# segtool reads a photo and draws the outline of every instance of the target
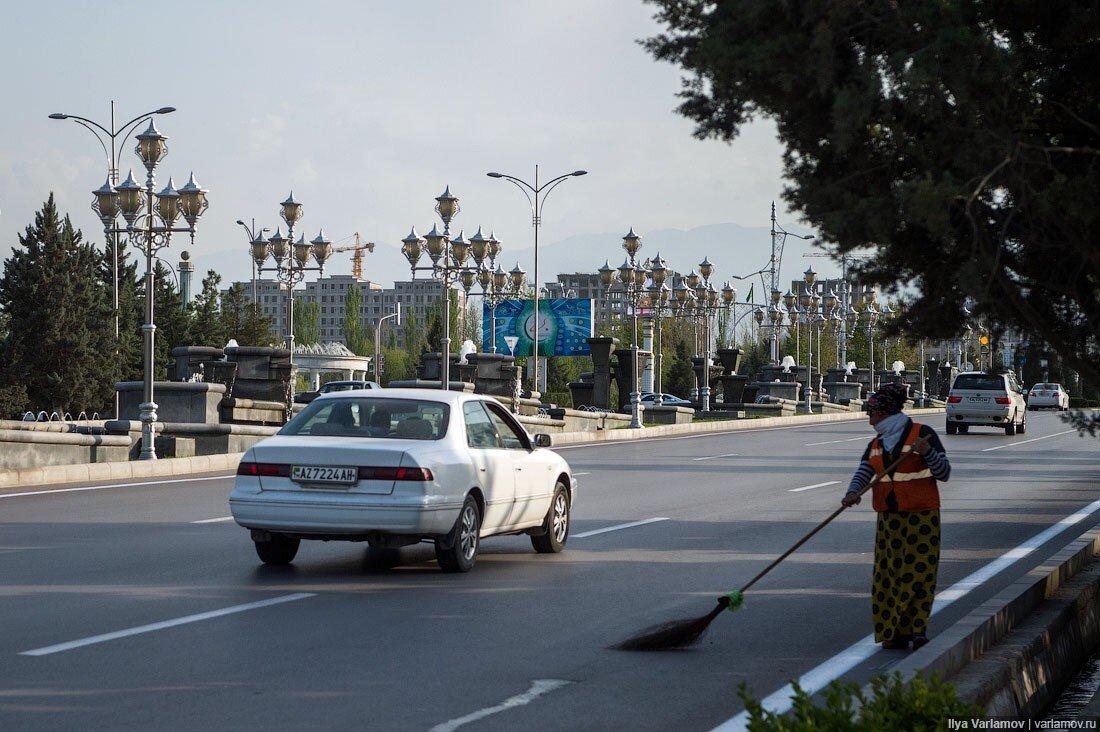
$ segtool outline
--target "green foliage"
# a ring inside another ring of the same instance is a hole
[[[824,698],[820,706],[795,682],[794,687],[793,709],[789,715],[780,715],[763,709],[742,684],[738,692],[749,713],[748,729],[752,732],[808,732],[820,730],[847,730],[853,732],[879,732],[886,729],[895,732],[934,730],[943,728],[946,718],[968,718],[985,716],[982,708],[959,699],[953,686],[935,677],[928,679],[918,676],[905,685],[899,673],[888,676],[878,676],[871,681],[871,691],[869,697],[854,683],[835,681],[822,692]]]
[[[417,359],[412,356],[410,352],[404,349],[393,347],[388,347],[381,350],[383,360],[381,382],[384,386],[392,381],[411,379],[415,377]]]
[[[546,373],[547,393],[541,397],[544,403],[551,403],[559,405],[570,405],[572,400],[567,384],[578,380],[582,371],[591,369],[591,359],[582,357],[558,356],[551,356],[546,359]]]
[[[688,399],[695,386],[695,376],[693,371],[689,346],[687,340],[679,340],[676,344],[673,358],[663,390],[676,396]]]
[[[369,355],[373,349],[361,320],[361,309],[363,301],[362,293],[359,287],[351,284],[346,293],[343,332],[347,348],[357,355]]]
[[[156,326],[154,342],[154,379],[163,381],[174,368],[174,362],[170,353],[173,347],[191,344],[191,329],[192,319],[188,308],[183,305],[182,297],[168,269],[158,261],[154,268],[154,322]],[[141,314],[139,323],[145,322],[145,278],[139,282],[136,301]],[[143,371],[140,364],[136,375],[139,380]]]
[[[220,297],[218,287],[222,278],[213,270],[209,270],[202,281],[201,290],[189,306],[191,319],[188,345],[216,347],[220,348],[228,342],[227,328],[220,309]]]
[[[442,301],[440,300],[431,306],[427,314],[426,339],[426,346],[432,352],[441,352],[443,336]],[[458,306],[457,291],[451,290],[449,294],[450,300],[449,321],[450,325],[451,351],[456,353],[461,343],[459,339],[460,331],[458,320]]]
[[[220,315],[225,331],[226,340],[233,339],[241,346],[265,346],[270,344],[273,339],[270,320],[262,311],[259,304],[251,302],[243,283],[235,283],[220,296]]]
[[[317,343],[320,339],[319,308],[317,302],[304,302],[295,298],[293,305],[295,343],[299,345],[309,345]]]
[[[103,286],[101,256],[57,210],[52,193],[15,246],[0,278],[0,310],[5,314],[8,332],[0,345],[0,408],[10,416],[17,408],[105,412],[112,401],[113,385],[120,373],[114,354],[113,316],[109,285]]]
[[[895,329],[934,339],[951,339],[963,332],[965,304],[995,332],[1008,326],[1049,345],[1088,382],[1100,385],[1100,258],[1096,258],[1096,232],[1100,227],[1100,166],[1100,86],[1094,83],[1100,55],[1094,29],[1100,26],[1100,4],[1081,2],[1053,4],[1039,0],[1004,3],[875,0],[853,3],[651,0],[666,30],[644,44],[656,58],[681,66],[685,73],[680,113],[696,123],[696,136],[733,140],[747,122],[760,116],[774,121],[784,149],[785,201],[830,244],[843,253],[873,244],[874,258],[861,266],[860,280],[915,293]]]

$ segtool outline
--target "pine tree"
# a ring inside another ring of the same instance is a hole
[[[228,329],[219,305],[220,297],[218,287],[222,279],[213,269],[208,271],[202,282],[202,288],[195,300],[189,305],[191,345],[217,347],[222,347],[228,342]]]
[[[0,308],[8,318],[9,328],[0,353],[0,389],[8,403],[2,409],[21,408],[105,412],[113,400],[113,386],[120,369],[114,354],[113,318],[109,288],[105,288],[101,277],[101,256],[72,225],[68,217],[61,218],[51,194],[15,246],[0,278]],[[26,403],[19,405],[22,389],[26,394]]]
[[[269,344],[272,340],[270,319],[262,313],[258,304],[250,301],[243,283],[235,283],[220,295],[219,309],[226,342],[231,339],[236,340],[239,346],[264,346]]]
[[[695,385],[695,378],[692,366],[690,350],[686,340],[678,340],[675,349],[675,358],[669,370],[666,391],[682,398],[689,398],[691,392]]]
[[[169,271],[162,263],[158,262],[154,268],[154,312],[155,336],[154,379],[165,380],[174,369],[174,361],[170,353],[172,348],[185,345],[192,345],[190,334],[191,319],[190,314],[183,304],[181,295]],[[139,311],[139,323],[145,323],[145,279],[141,278],[137,290],[137,304]],[[141,333],[139,324],[137,331],[140,339]],[[138,379],[143,371],[139,368]]]
[[[119,298],[118,304],[119,338],[116,348],[120,380],[127,381],[140,380],[142,373],[142,347],[140,326],[142,322],[143,302],[140,298],[139,287],[138,258],[132,257],[123,237],[119,236],[117,257],[118,261],[118,276]],[[113,278],[111,243],[107,242],[101,261],[101,277],[113,306]],[[112,312],[111,331],[113,335],[113,314]]]

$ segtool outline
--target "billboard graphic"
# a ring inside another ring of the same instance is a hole
[[[567,298],[539,300],[539,355],[570,356],[590,355],[590,347],[586,340],[593,336],[593,301],[589,299]],[[504,300],[496,306],[496,353],[507,355],[511,353],[505,339],[510,336],[517,338],[514,356],[531,356],[534,333],[534,300]],[[488,342],[490,332],[490,308],[486,305],[483,309],[483,331]]]

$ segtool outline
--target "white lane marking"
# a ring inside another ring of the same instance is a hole
[[[797,488],[793,489],[789,489],[789,492],[799,492],[806,491],[811,489],[833,485],[841,483],[840,481],[834,480],[810,485]]]
[[[226,517],[221,517],[192,521],[189,523],[196,524],[205,524],[225,522],[233,521],[235,517],[231,516],[224,516]]]
[[[739,453],[728,453],[724,454],[691,458],[695,461],[699,461],[715,459],[722,458],[726,457],[739,456]]]
[[[167,484],[185,482],[194,482],[214,480],[222,480],[235,477],[234,473],[226,475],[163,480],[125,483],[91,486],[86,486],[58,489],[4,494],[0,492],[0,499],[51,494],[99,490],[113,488],[136,487],[141,486]]]
[[[554,679],[540,679],[532,681],[529,691],[509,698],[497,705],[481,709],[461,717],[440,724],[433,727],[430,732],[451,732],[464,725],[519,706],[527,705],[539,697],[571,683],[570,681]]]
[[[981,450],[982,452],[998,450],[1019,445],[1034,442],[1075,432],[1078,430],[1067,430],[1048,435],[1009,443],[993,447],[985,448]]]
[[[814,446],[830,444],[849,442],[863,440],[870,440],[869,436],[858,436],[858,437],[836,440],[824,441],[820,442],[806,443],[806,446]]]
[[[19,655],[32,656],[43,656],[135,635],[147,633],[168,628],[269,606],[313,597],[316,593],[294,593],[251,603],[238,605],[117,631],[21,652]]]
[[[657,517],[648,519],[621,524],[611,526],[603,528],[572,535],[572,538],[583,538],[614,531],[636,527],[640,526],[670,520],[666,517]]]
[[[1067,528],[1088,518],[1100,510],[1099,499],[1045,529],[981,568],[977,570],[937,595],[931,611],[934,615],[1020,560],[1028,556]],[[872,636],[868,635],[800,677],[798,682],[805,691],[812,695],[875,654],[879,649]],[[764,709],[782,715],[792,707],[793,687],[789,684],[765,698],[761,703]],[[747,711],[743,711],[714,729],[714,732],[724,732],[747,729],[748,716]]]

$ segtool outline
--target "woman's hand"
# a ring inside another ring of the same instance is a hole
[[[861,496],[856,492],[848,492],[843,497],[841,502],[843,507],[847,508],[860,503],[861,501]]]
[[[913,449],[919,454],[923,456],[927,454],[931,448],[930,441],[926,438],[919,438],[914,444]]]

